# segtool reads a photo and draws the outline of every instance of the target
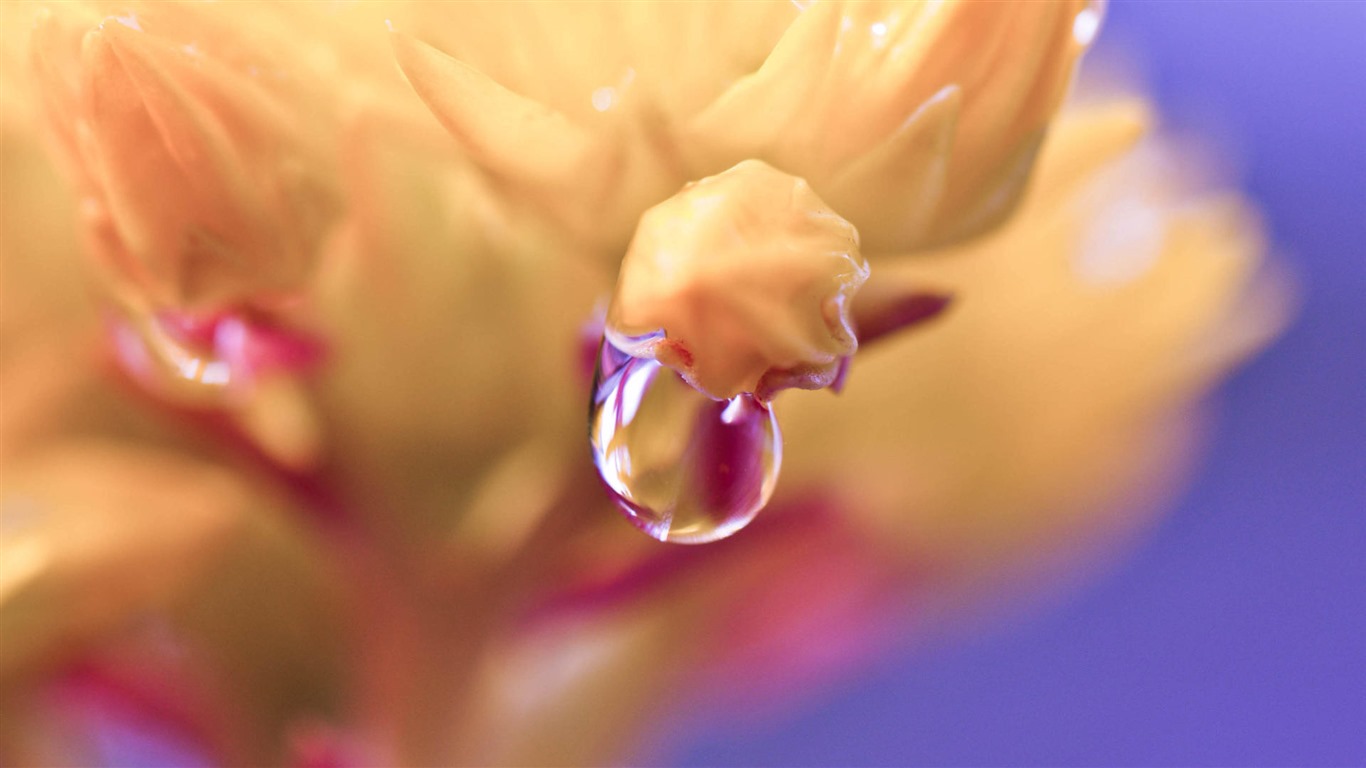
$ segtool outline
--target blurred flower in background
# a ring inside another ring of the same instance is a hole
[[[1285,323],[1284,284],[1263,268],[1258,218],[1236,194],[1214,188],[1189,156],[1148,132],[1151,119],[1140,98],[1105,92],[1062,106],[1076,64],[1101,22],[1092,3],[818,3],[565,5],[355,4],[28,3],[3,5],[3,248],[0,597],[0,755],[13,764],[117,764],[133,749],[164,763],[327,765],[600,763],[647,754],[693,711],[744,711],[803,691],[998,593],[1021,593],[1095,555],[1155,510],[1185,464],[1194,400]],[[871,273],[852,310],[865,347],[852,359],[842,393],[786,392],[778,410],[787,438],[784,474],[769,510],[734,539],[691,549],[655,543],[624,524],[599,485],[586,448],[585,339],[642,214],[686,185],[749,159],[802,179],[858,231]]]

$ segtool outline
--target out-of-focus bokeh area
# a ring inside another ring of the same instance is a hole
[[[954,635],[899,659],[884,661],[825,697],[760,726],[715,724],[676,752],[676,763],[691,765],[1366,765],[1366,342],[1366,2],[1112,2],[1092,62],[1120,57],[1134,65],[1151,89],[1167,131],[1205,136],[1224,150],[1243,189],[1263,209],[1276,251],[1296,271],[1302,290],[1296,321],[1278,342],[1226,382],[1213,398],[1214,425],[1193,485],[1135,552],[1059,604],[970,636]]]

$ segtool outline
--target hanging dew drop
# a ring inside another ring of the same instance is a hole
[[[781,435],[769,401],[783,388],[820,389],[837,384],[846,359],[858,349],[852,312],[853,298],[870,270],[858,249],[858,230],[824,203],[806,181],[752,158],[714,176],[692,181],[671,197],[642,214],[622,260],[603,322],[590,417],[590,442],[599,474],[630,521],[656,539],[697,544],[724,538],[748,524],[772,497],[781,461]]]
[[[631,522],[657,540],[684,543],[706,543],[727,537],[747,525],[767,503],[775,487],[781,461],[781,437],[773,410],[746,393],[725,401],[715,401],[687,384],[676,372],[653,359],[632,357],[604,340],[599,357],[590,422],[590,440],[597,471]]]

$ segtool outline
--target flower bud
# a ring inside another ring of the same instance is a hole
[[[214,53],[216,40],[196,38],[170,8],[162,17],[150,6],[150,15],[110,17],[86,33],[77,47],[75,35],[43,27],[79,26],[83,20],[53,12],[40,19],[32,53],[36,72],[49,95],[46,106],[61,148],[76,155],[68,159],[86,196],[85,221],[95,256],[117,287],[154,307],[201,310],[271,299],[297,290],[311,270],[317,247],[338,206],[325,153],[326,138],[316,132],[316,105],[300,98],[282,75]]]
[[[716,176],[698,181],[644,214],[620,271],[616,291],[608,313],[607,335],[615,345],[633,355],[653,357],[680,372],[690,384],[714,398],[728,399],[746,391],[765,399],[781,388],[819,389],[833,383],[844,360],[858,348],[850,314],[853,295],[868,277],[868,268],[858,249],[858,231],[823,203],[804,181],[752,159]]]

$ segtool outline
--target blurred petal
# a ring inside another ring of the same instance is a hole
[[[249,18],[212,7],[167,3],[62,3],[39,7],[28,51],[34,76],[65,167],[80,185],[89,240],[109,288],[157,307],[216,307],[236,302],[269,302],[298,289],[316,259],[316,248],[338,207],[327,154],[332,141],[324,118],[334,107],[315,89],[305,89],[285,72],[307,67],[275,53],[263,54],[259,41],[279,34],[280,15],[267,9]],[[301,58],[308,45],[295,46]]]
[[[86,37],[83,54],[89,103],[87,161],[92,163],[121,246],[144,272],[130,276],[164,304],[180,306],[222,302],[260,294],[271,295],[296,286],[313,263],[317,241],[331,205],[305,136],[296,134],[295,121],[283,107],[251,81],[119,21],[107,21]]]
[[[355,213],[328,251],[328,265],[311,298],[318,308],[320,333],[335,342],[334,361],[316,392],[322,429],[331,442],[344,495],[385,529],[404,528],[424,542],[455,523],[486,473],[529,443],[550,447],[558,461],[580,449],[586,383],[576,378],[577,327],[604,286],[576,260],[563,257],[534,223],[500,205],[481,173],[443,152],[441,142],[377,115],[354,124],[344,148],[346,193],[356,202]]]
[[[1046,152],[1036,182],[1017,220],[990,237],[911,261],[889,264],[877,275],[887,284],[936,285],[959,296],[954,310],[929,333],[883,342],[858,357],[839,402],[814,397],[795,401],[785,410],[789,468],[797,475],[838,490],[848,507],[866,515],[881,537],[961,575],[1047,559],[1047,553],[1132,524],[1123,514],[1146,509],[1179,463],[1179,444],[1190,435],[1172,428],[1233,354],[1213,352],[1209,339],[1237,340],[1239,350],[1261,343],[1283,323],[1285,304],[1276,300],[1246,310],[1249,301],[1267,301],[1266,291],[1251,293],[1262,248],[1256,220],[1242,202],[1226,195],[1193,197],[1179,191],[1185,172],[1169,148],[1154,140],[1141,153],[1129,150],[1142,126],[1141,113],[1129,104],[1065,118]],[[1231,324],[1246,329],[1250,321],[1256,330],[1230,335]]]
[[[7,638],[0,653],[0,675],[13,675],[17,669],[74,647],[137,612],[167,606],[224,547],[240,523],[244,490],[224,472],[174,455],[124,449],[115,445],[95,443],[58,448],[7,468],[3,494],[3,537],[0,541],[0,633]]]

